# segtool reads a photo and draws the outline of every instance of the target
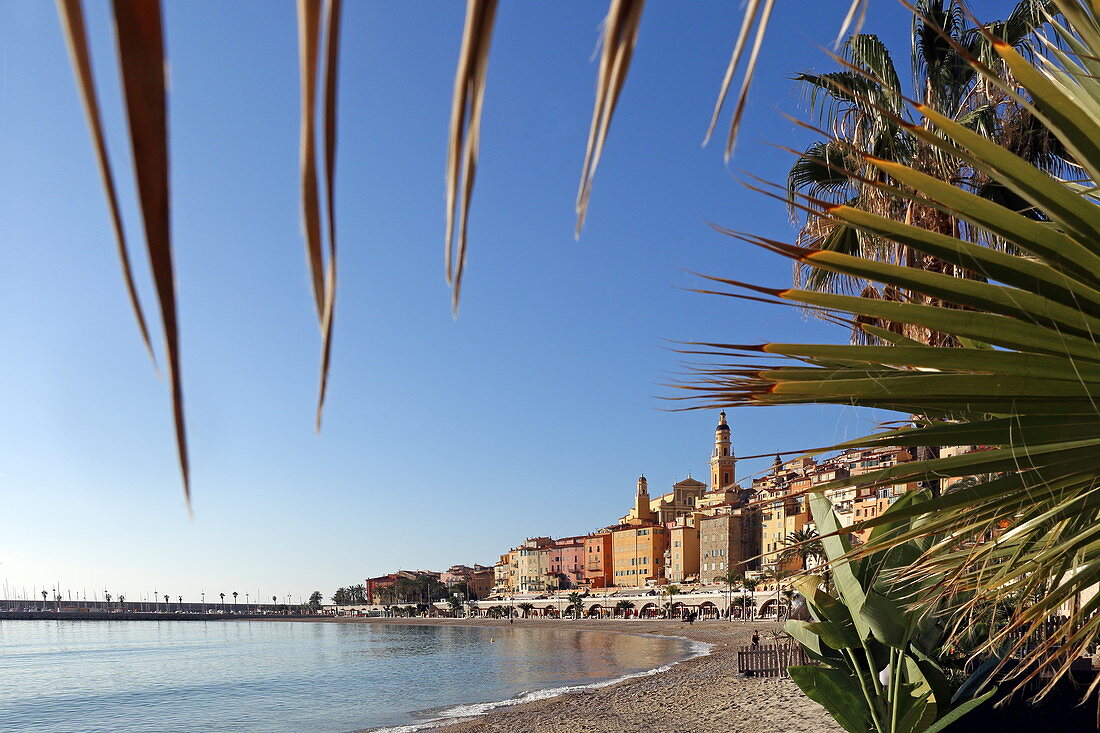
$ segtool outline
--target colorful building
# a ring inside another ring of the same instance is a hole
[[[537,592],[545,591],[550,567],[550,548],[553,542],[549,537],[538,537],[527,540],[517,548],[515,581],[513,590],[520,593]]]
[[[661,582],[664,576],[664,556],[669,542],[669,532],[664,526],[655,525],[621,525],[611,528],[613,577],[614,585],[632,587]]]
[[[584,583],[594,588],[608,587],[614,584],[613,573],[612,542],[612,536],[610,531],[603,531],[586,536],[584,540],[585,568]]]
[[[573,588],[583,584],[585,576],[585,536],[575,536],[556,539],[549,547],[549,567],[547,579],[548,589],[553,590]]]
[[[698,578],[700,557],[699,548],[699,529],[696,523],[697,514],[677,520],[668,528],[669,536],[668,548],[665,554],[665,579],[667,583],[678,584],[693,582]]]

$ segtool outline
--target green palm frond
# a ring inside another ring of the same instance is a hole
[[[912,600],[948,610],[956,634],[997,608],[997,621],[977,649],[990,654],[1045,628],[1044,642],[1027,651],[1019,671],[1023,680],[1053,670],[1043,689],[1048,691],[1072,662],[1100,639],[1100,594],[1088,597],[1100,582],[1100,342],[1100,207],[1080,192],[1095,187],[1100,166],[1100,86],[1085,68],[1051,53],[1030,62],[1008,43],[992,46],[1020,87],[1022,103],[1081,167],[1073,186],[1053,177],[1042,167],[928,105],[917,107],[922,121],[908,131],[985,177],[1012,197],[988,199],[902,162],[868,160],[894,183],[880,187],[897,201],[918,200],[1012,246],[1004,251],[985,247],[954,232],[935,231],[850,206],[828,204],[814,215],[903,246],[920,256],[903,262],[882,262],[865,256],[744,237],[799,263],[908,294],[898,299],[873,299],[793,288],[752,290],[776,302],[826,308],[857,319],[878,319],[948,336],[957,348],[938,348],[902,338],[897,345],[707,344],[706,349],[722,361],[737,362],[744,355],[769,355],[774,363],[765,369],[715,366],[684,386],[706,407],[817,404],[852,405],[897,411],[914,424],[863,437],[832,448],[982,446],[981,450],[909,462],[835,482],[823,488],[929,482],[948,477],[982,477],[936,497],[891,510],[851,529],[872,529],[908,516],[922,518],[910,531],[876,535],[854,552],[865,557],[918,537],[939,537],[897,577],[931,579],[932,597]],[[1061,0],[1057,5],[1067,22],[1056,30],[1077,58],[1100,58],[1100,21],[1080,0]],[[949,263],[951,271],[928,271],[920,257]],[[973,69],[984,78],[993,71],[975,60]]]
[[[875,34],[857,34],[850,37],[845,44],[844,53],[849,62],[867,71],[882,89],[885,95],[900,102],[903,92],[890,52],[883,42]]]

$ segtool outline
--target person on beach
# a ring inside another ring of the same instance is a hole
[[[751,642],[752,646],[760,646],[760,636],[758,630],[754,630],[751,638]]]

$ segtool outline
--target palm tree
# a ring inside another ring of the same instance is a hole
[[[811,144],[788,174],[788,196],[793,212],[803,194],[824,202],[849,206],[941,233],[1003,248],[1012,245],[944,209],[925,205],[919,199],[882,196],[882,186],[899,186],[899,181],[866,160],[865,155],[897,162],[1028,213],[1022,199],[983,171],[952,157],[906,128],[914,124],[890,52],[875,35],[855,34],[847,40],[844,51],[851,69],[829,74],[800,74],[797,78],[809,87],[811,103],[831,137]],[[990,84],[964,59],[974,57],[1003,77],[1012,78],[992,47],[991,34],[1028,53],[1037,28],[1045,24],[1049,0],[1019,0],[1007,20],[973,26],[960,0],[916,0],[911,52],[914,73],[913,90],[922,104],[1005,147],[1053,174],[1069,170],[1064,148],[1054,135],[1048,134],[1015,93]],[[824,217],[812,206],[804,221],[797,244],[963,277],[982,277],[966,269],[831,217]],[[957,307],[954,303],[910,289],[875,282],[873,278],[849,277],[829,269],[798,263],[795,269],[795,285],[826,292],[851,291],[872,299],[918,302],[945,307]],[[891,343],[884,335],[861,327],[868,324],[929,345],[955,346],[959,343],[942,332],[881,317],[857,316],[851,323],[854,342]],[[939,454],[936,446],[919,446],[916,457],[927,460]],[[929,480],[925,488],[939,494],[940,479]],[[832,320],[835,314],[811,309],[812,313]]]
[[[764,291],[778,302],[827,308],[851,317],[879,318],[948,336],[958,347],[942,350],[865,325],[864,331],[893,342],[892,346],[769,343],[758,347],[711,346],[725,364],[767,353],[768,369],[709,368],[697,385],[705,406],[836,404],[892,410],[906,420],[920,414],[920,427],[893,427],[846,442],[846,448],[978,445],[984,449],[955,456],[925,458],[816,486],[815,491],[837,490],[859,484],[928,482],[938,477],[1001,474],[995,479],[929,499],[923,490],[907,509],[890,509],[851,528],[872,533],[865,545],[833,553],[839,534],[821,540],[831,555],[867,558],[874,568],[886,549],[916,538],[947,536],[900,569],[894,582],[920,579],[929,592],[912,603],[941,617],[954,639],[998,609],[1001,616],[977,650],[992,656],[1015,634],[1029,635],[1046,628],[1050,643],[1023,652],[1023,661],[1014,671],[1020,681],[1050,671],[1040,692],[1048,691],[1100,633],[1096,603],[1075,604],[1073,600],[1100,577],[1100,553],[1093,539],[1100,515],[1094,500],[1100,466],[1100,350],[1094,338],[1100,306],[1100,217],[1096,203],[1100,171],[1100,125],[1094,112],[1100,104],[1100,22],[1083,0],[1056,0],[1065,22],[1051,27],[1072,54],[1048,46],[1037,63],[1003,43],[995,49],[1045,129],[1060,140],[1079,168],[1071,180],[1059,180],[1040,167],[929,105],[918,109],[922,122],[907,131],[949,158],[959,159],[1024,201],[1021,206],[991,199],[929,174],[920,166],[873,159],[867,161],[901,186],[879,190],[902,206],[913,196],[1013,245],[1002,252],[976,244],[961,231],[948,234],[847,206],[823,210],[821,214],[921,253],[894,265],[867,257],[786,250],[789,255],[849,277],[863,277],[921,296],[910,301],[886,301],[805,290]],[[924,269],[923,257],[933,257],[978,275],[967,279]],[[974,69],[991,87],[1002,83],[998,72],[975,62]],[[952,303],[959,309],[925,307],[930,298]],[[1035,597],[1026,606],[1011,600]]]
[[[226,594],[223,592],[219,593],[219,594],[221,601],[222,610],[224,613],[224,599]]]
[[[110,593],[105,590],[104,595],[105,601],[109,611],[111,599],[112,597]]]
[[[855,34],[843,46],[846,69],[836,72],[795,76],[808,89],[810,105],[829,137],[811,144],[790,169],[787,185],[792,214],[803,207],[805,195],[819,202],[848,206],[947,235],[1000,246],[1004,243],[953,214],[909,198],[883,195],[883,186],[900,186],[899,182],[864,156],[903,164],[986,197],[1025,209],[1020,199],[982,170],[942,151],[911,128],[928,129],[928,122],[913,119],[892,55],[876,35]],[[988,32],[1028,53],[1037,28],[1045,24],[1048,0],[1019,0],[1006,20],[974,26],[959,0],[917,0],[911,50],[914,95],[932,110],[1004,146],[1044,169],[1056,173],[1068,170],[1063,146],[1031,115],[1022,99],[987,81],[965,58],[975,57],[1002,77],[1010,74],[995,52]],[[927,271],[974,277],[972,273],[940,259],[822,213],[818,207],[810,207],[798,236],[799,246],[854,255],[881,262],[904,263]],[[891,301],[912,300],[915,291],[875,282],[871,277],[853,277],[804,262],[797,262],[795,285],[824,292],[857,292],[865,297]],[[883,343],[882,338],[859,327],[866,322],[932,345],[956,345],[951,338],[922,326],[903,325],[884,318],[857,318],[852,336],[858,342]],[[952,305],[938,298],[922,296],[928,304]]]
[[[522,618],[527,618],[530,611],[536,607],[532,603],[528,602],[522,602],[517,604],[517,608],[522,612]]]
[[[716,582],[727,584],[727,612],[728,620],[732,623],[732,602],[733,588],[734,584],[742,581],[742,575],[731,570],[723,575],[715,578]]]
[[[578,592],[573,592],[568,595],[568,603],[567,610],[573,610],[575,617],[579,619],[583,616],[584,606],[583,596]]]
[[[166,594],[165,593],[164,598],[166,606],[166,612],[169,611],[169,601],[170,595]]]
[[[680,591],[679,587],[675,585],[668,585],[663,588],[663,593],[668,599],[666,606],[669,609],[667,613],[671,618],[674,604],[672,600]]]
[[[117,598],[117,602],[119,610],[124,610],[125,595],[119,594]]]
[[[455,595],[451,595],[448,599],[448,603],[453,613],[456,618],[463,612],[463,601]]]
[[[178,609],[182,611],[182,601],[183,603],[182,595],[181,595],[179,596],[178,597]]]
[[[794,592],[791,588],[781,590],[781,594],[786,604],[786,614],[789,619],[794,598]]]
[[[624,599],[619,601],[614,608],[618,611],[621,611],[624,618],[626,617],[629,611],[636,607],[633,602]]]
[[[816,529],[800,529],[787,534],[781,541],[784,548],[777,557],[777,566],[789,564],[797,561],[801,569],[809,569],[811,561],[817,563],[825,560],[824,550]]]
[[[44,588],[41,592],[41,593],[43,600],[43,610],[45,610],[45,606],[47,597],[47,592]]]
[[[238,596],[238,592],[234,591],[232,593],[234,605],[234,612],[236,612],[236,605]]]
[[[745,577],[742,582],[742,588],[750,594],[754,592],[759,582],[754,578]],[[743,595],[743,620],[748,621],[748,611],[749,607],[746,602],[753,596],[747,595]],[[753,600],[753,608],[755,605],[755,600]]]

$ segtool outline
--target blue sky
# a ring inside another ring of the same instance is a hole
[[[52,3],[0,3],[0,337],[0,578],[11,587],[52,586],[198,597],[199,591],[277,594],[325,591],[400,567],[441,569],[454,562],[488,562],[526,536],[582,533],[615,520],[627,507],[640,471],[660,490],[691,472],[705,477],[715,413],[665,411],[663,382],[680,368],[664,339],[845,341],[847,333],[782,309],[689,293],[695,271],[781,286],[790,282],[790,264],[714,233],[707,221],[785,239],[794,233],[782,204],[753,195],[735,180],[741,168],[780,181],[791,159],[765,142],[799,146],[807,138],[778,113],[804,109],[789,75],[832,66],[817,44],[830,44],[846,3],[779,3],[734,161],[723,166],[720,145],[699,146],[741,14],[737,3],[651,3],[597,181],[583,238],[573,242],[573,203],[590,116],[601,3],[502,3],[491,55],[461,318],[452,320],[442,267],[443,171],[451,88],[462,22],[462,4],[351,2],[346,8],[341,79],[338,214],[341,276],[328,408],[322,434],[311,430],[319,346],[300,235],[297,180],[298,102],[295,15],[292,3],[165,2],[171,86],[172,182],[186,405],[192,450],[194,520],[185,512],[171,431],[167,389],[148,363],[126,299],[88,134]],[[834,409],[740,410],[731,415],[735,449],[742,456],[819,445],[870,427],[871,418]],[[89,26],[101,95],[130,231],[138,231],[106,2],[89,2]],[[909,21],[899,4],[875,2],[866,27],[903,50]],[[145,260],[136,252],[145,305],[154,313]],[[982,3],[1001,15],[1008,3]]]

